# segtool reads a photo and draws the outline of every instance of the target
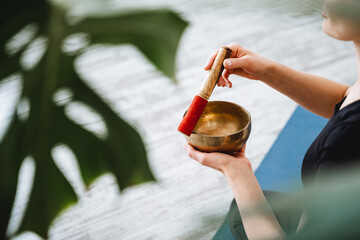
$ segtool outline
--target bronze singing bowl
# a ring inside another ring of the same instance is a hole
[[[185,137],[188,143],[200,151],[209,152],[218,152],[231,153],[239,151],[246,142],[249,136],[251,129],[251,117],[249,113],[245,108],[233,103],[222,101],[209,101],[194,130],[190,137],[186,136]]]

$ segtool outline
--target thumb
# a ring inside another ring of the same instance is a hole
[[[245,156],[246,148],[246,144],[244,144],[244,146],[240,149],[241,150],[233,155],[238,158],[244,156]]]
[[[237,58],[228,58],[224,60],[223,64],[226,69],[231,69],[246,68],[247,64],[248,66],[248,61],[249,61],[248,57],[244,56],[245,57]]]

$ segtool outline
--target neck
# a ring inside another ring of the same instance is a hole
[[[354,41],[355,49],[356,49],[357,63],[357,69],[358,77],[357,82],[360,83],[360,40],[358,41]]]

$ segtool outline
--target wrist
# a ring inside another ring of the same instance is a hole
[[[240,175],[243,175],[247,173],[253,173],[252,167],[250,161],[247,160],[247,162],[238,162],[224,166],[222,170],[223,173],[227,179],[231,179],[236,177]]]
[[[262,81],[265,83],[271,81],[274,77],[278,75],[279,67],[280,63],[271,59],[267,59],[267,63],[265,65],[265,69],[263,77],[261,80]]]

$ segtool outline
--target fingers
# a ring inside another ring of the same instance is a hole
[[[233,72],[226,69],[224,69],[224,70],[221,77],[220,77],[219,81],[222,80],[222,83],[226,86],[230,88],[232,87],[232,84],[230,80],[229,81],[229,77],[232,73]]]
[[[245,49],[240,45],[236,43],[232,43],[227,46],[232,50],[232,52],[230,58],[232,58],[241,57],[246,50],[247,49]]]
[[[208,71],[211,67],[219,51],[220,50],[216,50],[210,57],[204,67],[204,70]]]
[[[234,153],[234,157],[238,158],[244,156],[245,156],[246,148],[246,143],[240,150],[239,152]]]
[[[238,58],[244,56],[246,53],[246,49],[245,49],[238,44],[236,43],[232,43],[227,46],[232,50],[232,51],[230,58]],[[207,61],[207,62],[204,67],[204,68],[206,71],[210,69],[220,49],[219,49],[212,53],[212,54]]]
[[[247,143],[246,145],[245,143],[241,149],[241,151],[244,155],[246,151],[246,149]]]
[[[202,153],[203,152],[200,152],[194,149],[191,145],[187,144],[183,144],[185,145],[183,146],[186,152],[188,153],[189,157],[195,159],[195,160],[200,158]]]
[[[227,74],[226,76],[222,75],[222,77],[221,75],[217,84],[220,87],[226,87],[231,88],[232,86],[232,84],[229,79],[229,77]]]
[[[204,70],[208,71],[211,67],[216,58],[217,55],[220,50],[221,49],[219,49],[212,53],[212,54],[207,61],[207,62],[204,67]],[[236,57],[236,56],[238,52],[238,48],[242,48],[237,44],[233,43],[228,46],[231,50],[232,48],[232,52],[230,57]]]
[[[219,86],[224,87],[226,86],[230,88],[232,87],[232,84],[230,80],[229,81],[229,76],[235,72],[230,70],[238,68],[236,66],[240,64],[240,63],[232,61],[235,60],[239,57],[243,56],[243,52],[246,51],[240,45],[235,43],[231,43],[228,47],[233,50],[232,51],[232,52],[228,62],[227,63],[227,59],[225,60],[223,64],[225,68],[217,84]],[[209,71],[219,51],[219,49],[218,49],[210,56],[207,62],[204,67],[204,70]]]
[[[237,69],[242,68],[240,69],[246,68],[249,64],[250,60],[249,56],[243,56],[245,57],[235,58],[231,58],[225,59],[223,64],[226,70],[227,69]]]
[[[195,150],[193,147],[188,144],[185,144],[184,147],[185,151],[188,153],[189,157],[195,160],[201,164],[208,167],[212,168],[221,172],[224,173],[227,168],[232,168],[234,165],[239,166],[244,166],[244,163],[247,167],[249,163],[249,161],[245,155],[245,146],[238,152],[233,154],[233,155],[222,153],[216,152],[210,153],[206,153]]]
[[[197,161],[201,164],[206,166],[208,165],[207,162],[208,159],[207,156],[209,154],[195,150],[193,147],[188,144],[185,144],[184,147],[185,151],[188,153],[189,157]]]
[[[206,153],[195,150],[193,147],[188,144],[184,144],[184,148],[187,152],[190,158],[194,159],[202,165],[212,168],[221,172],[223,172],[222,167],[223,169],[223,166],[224,160],[232,156],[221,153]]]

